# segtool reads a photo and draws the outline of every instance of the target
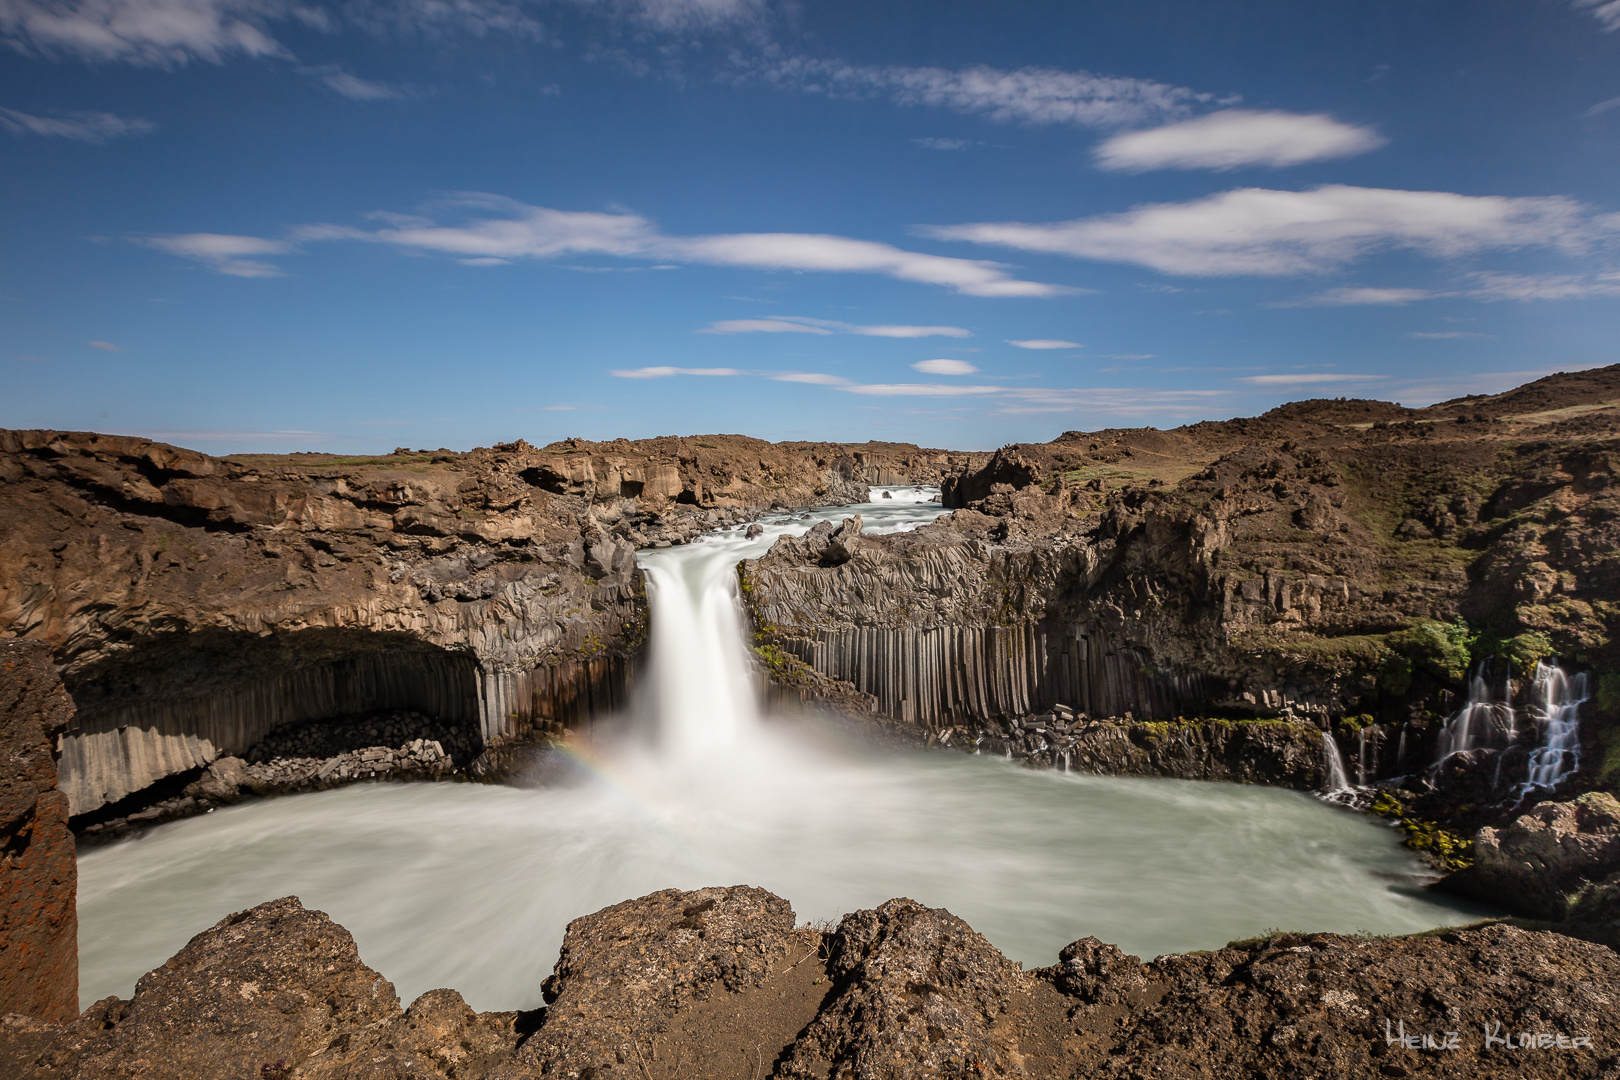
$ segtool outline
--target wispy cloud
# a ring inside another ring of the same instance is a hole
[[[1144,360],[1156,358],[1156,354],[1100,354],[1100,358],[1105,359],[1128,361]]]
[[[428,217],[382,213],[370,215],[385,225],[369,229],[327,224],[307,225],[291,230],[288,241],[210,234],[143,239],[142,243],[203,261],[222,272],[265,277],[277,272],[273,265],[238,257],[290,252],[299,244],[339,241],[376,243],[410,251],[444,254],[467,264],[484,266],[581,254],[781,271],[878,274],[906,281],[945,287],[962,294],[986,297],[1046,297],[1075,291],[1065,287],[1017,279],[1003,263],[926,254],[882,243],[834,235],[797,233],[738,233],[679,237],[662,234],[650,220],[629,212],[566,211],[525,204],[499,196],[468,192],[442,201],[441,208],[460,213],[460,223],[444,225]],[[847,331],[875,336],[956,336],[960,328],[874,326]],[[823,328],[844,326],[830,321]]]
[[[218,63],[231,53],[252,56],[287,56],[286,50],[266,32],[267,22],[297,16],[307,10],[306,21],[325,19],[323,14],[280,0],[0,0],[0,38],[17,50],[52,56],[72,56],[101,61],[122,61],[165,68],[197,60]]]
[[[958,69],[935,67],[861,66],[834,60],[788,57],[754,63],[745,75],[785,89],[844,98],[883,97],[899,105],[940,107],[1001,122],[1110,128],[1158,122],[1187,114],[1194,106],[1212,101],[1212,95],[1151,80],[1099,75],[1088,71],[1030,67],[1010,70],[981,66]]]
[[[976,144],[971,140],[954,138],[921,137],[911,139],[912,143],[923,148],[944,151],[960,151]]]
[[[614,377],[632,379],[643,379],[666,378],[676,376],[722,377],[743,375],[743,371],[732,368],[687,368],[667,366],[650,366],[634,369],[623,369],[613,370],[609,373]]]
[[[911,365],[914,370],[924,374],[954,376],[963,376],[977,373],[979,369],[969,362],[948,358],[939,358],[919,361]]]
[[[718,321],[698,332],[718,334],[755,333],[806,333],[823,335],[843,333],[865,336],[912,339],[939,336],[957,338],[972,337],[971,330],[953,326],[905,325],[880,324],[867,325],[797,316],[773,316],[767,318]]]
[[[1291,386],[1353,383],[1384,380],[1385,376],[1360,374],[1316,373],[1303,372],[1302,373],[1272,374],[1242,377],[1236,381],[1258,386]]]
[[[155,125],[142,118],[126,118],[104,112],[71,112],[52,117],[42,117],[7,108],[0,107],[0,125],[13,135],[35,135],[98,144],[113,139],[143,135],[155,130]]]
[[[1620,28],[1620,0],[1572,0],[1574,8],[1587,10],[1598,20],[1605,32],[1612,32]]]
[[[1336,288],[1299,299],[1274,302],[1268,306],[1279,307],[1348,306],[1403,306],[1410,303],[1434,298],[1440,294],[1424,289],[1414,288],[1349,286]]]
[[[1380,249],[1409,249],[1437,258],[1450,258],[1492,248],[1548,246],[1572,255],[1586,251],[1598,239],[1612,239],[1620,229],[1620,215],[1599,215],[1568,197],[1508,197],[1326,185],[1301,192],[1244,187],[1184,203],[1147,204],[1123,213],[1045,224],[1002,222],[924,228],[922,235],[1095,260],[1139,264],[1168,274],[1198,276],[1246,275],[1273,276],[1321,273]]]
[[[1475,285],[1465,294],[1473,298],[1491,301],[1569,300],[1620,296],[1620,272],[1603,273],[1593,276],[1548,274],[1542,275],[1528,275],[1498,272],[1481,272],[1469,276]]]
[[[123,347],[110,342],[99,340],[88,340],[86,344],[99,350],[111,352],[121,352],[125,351]]]
[[[1245,166],[1281,167],[1356,155],[1383,146],[1387,140],[1372,128],[1346,124],[1325,114],[1299,114],[1280,111],[1229,109],[1155,128],[1118,134],[1098,145],[1094,156],[1100,169],[1135,172],[1164,168],[1228,170]]]
[[[253,257],[288,253],[297,249],[292,244],[282,241],[249,236],[208,233],[188,234],[131,238],[134,242],[176,255],[201,262],[217,272],[233,276],[253,278],[282,276],[282,272],[277,266]]]
[[[398,100],[406,96],[404,89],[385,83],[364,79],[336,66],[327,66],[307,70],[308,74],[337,94],[354,101]]]
[[[1032,339],[1014,340],[1010,339],[1005,342],[1020,349],[1031,350],[1051,350],[1083,348],[1080,343],[1059,339]]]
[[[1620,108],[1620,95],[1597,103],[1586,110],[1584,115],[1588,117],[1594,117],[1615,109]]]
[[[1468,331],[1415,331],[1406,336],[1417,339],[1440,340],[1463,339],[1486,339],[1495,338],[1492,334]]]

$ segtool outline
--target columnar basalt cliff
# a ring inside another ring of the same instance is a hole
[[[0,1029],[0,1063],[21,1080],[99,1080],[136,1074],[156,1080],[208,1077],[640,1080],[900,1080],[912,1077],[1270,1080],[1306,1076],[1601,1078],[1620,1065],[1613,1033],[1613,987],[1620,983],[1620,958],[1610,949],[1555,933],[1495,925],[1400,940],[1286,933],[1145,963],[1091,937],[1066,945],[1052,967],[1024,972],[958,917],[905,898],[849,914],[831,931],[795,926],[788,903],[760,889],[738,887],[657,892],[574,920],[543,994],[549,1005],[530,1012],[475,1013],[453,989],[432,990],[403,1009],[391,983],[364,963],[347,931],[290,896],[229,916],[140,980],[132,999],[105,998],[64,1027],[11,1018]]]
[[[882,716],[937,731],[956,726],[983,733],[1063,704],[1093,719],[1284,718],[1335,730],[1383,776],[1420,768],[1432,759],[1441,719],[1460,702],[1471,660],[1495,653],[1512,666],[1513,687],[1522,700],[1537,659],[1552,659],[1601,673],[1620,672],[1620,495],[1612,484],[1620,441],[1620,367],[1547,378],[1509,393],[1413,409],[1372,401],[1314,401],[1285,406],[1260,417],[1177,429],[1067,433],[1049,444],[1012,446],[976,459],[944,484],[951,515],[906,535],[860,536],[854,544],[787,539],[739,572],[762,645],[871,696]],[[1620,678],[1596,698],[1586,760],[1591,777],[1620,769],[1612,711],[1620,702]]]
[[[633,550],[685,542],[706,528],[747,519],[767,508],[859,501],[872,479],[935,478],[952,465],[950,456],[901,445],[770,444],[734,435],[595,444],[573,439],[540,450],[521,442],[467,453],[401,451],[381,458],[343,459],[325,455],[217,458],[141,439],[46,431],[0,431],[0,635],[49,642],[79,713],[63,747],[62,786],[79,816],[229,754],[241,754],[277,727],[378,710],[411,710],[461,727],[486,744],[533,727],[575,723],[622,702],[644,638],[645,602]]]
[[[78,977],[75,844],[68,826],[68,801],[58,788],[55,743],[72,719],[73,709],[43,643],[0,641],[0,1015],[15,1013],[45,1021],[63,1021],[77,1014]]]

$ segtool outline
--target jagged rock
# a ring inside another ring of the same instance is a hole
[[[793,912],[787,902],[761,889],[739,886],[682,892],[670,889],[616,905],[569,923],[556,969],[543,986],[548,1006],[542,1026],[522,1049],[518,1059],[542,1074],[602,1080],[639,1075],[637,1055],[649,1053],[648,1045],[677,1010],[714,994],[757,986],[788,956],[793,935]]]
[[[43,643],[0,640],[0,1016],[14,1013],[45,1021],[60,1021],[78,1014],[78,982],[75,840],[68,827],[68,800],[57,788],[55,741],[72,720],[73,708]]]
[[[1604,912],[1620,916],[1620,805],[1620,801],[1607,792],[1591,791],[1568,802],[1542,802],[1504,827],[1480,829],[1474,839],[1474,865],[1445,879],[1447,889],[1500,902],[1534,917],[1553,920],[1598,918]]]
[[[745,534],[748,539],[753,539],[763,535],[764,530],[761,524],[756,522],[748,525]]]
[[[185,796],[218,804],[230,804],[240,801],[246,793],[264,794],[269,788],[252,775],[243,759],[232,756],[224,756],[210,763],[202,776],[184,789]]]
[[[1059,953],[1059,964],[1045,973],[1059,990],[1092,1005],[1130,1004],[1139,1005],[1156,998],[1163,991],[1145,975],[1139,959],[1093,937],[1087,937],[1065,946]]]
[[[1007,1012],[1029,978],[969,926],[943,909],[931,909],[909,899],[894,899],[877,908],[847,915],[832,936],[829,969],[835,992],[795,1045],[777,1075],[787,1078],[851,1077],[855,1080],[882,1080],[913,1076],[1027,1076],[1017,1045],[1017,1032]]]

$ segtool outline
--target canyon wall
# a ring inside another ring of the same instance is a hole
[[[410,709],[465,728],[486,744],[583,719],[624,702],[644,644],[647,609],[634,549],[685,542],[707,528],[748,519],[765,509],[864,500],[870,480],[939,476],[952,457],[898,444],[778,446],[734,435],[593,443],[575,439],[538,449],[521,442],[465,453],[400,451],[383,457],[346,459],[321,454],[217,458],[142,439],[49,431],[0,431],[0,636],[48,642],[79,712],[64,740],[61,783],[75,815],[89,813],[227,755],[240,755],[278,726],[378,710]]]
[[[1620,674],[1620,494],[1613,483],[1620,447],[1620,367],[1553,377],[1492,398],[1470,398],[1417,410],[1373,401],[1296,402],[1260,417],[1159,432],[1149,429],[1079,433],[977,456],[944,484],[950,515],[911,533],[868,537],[849,524],[835,537],[786,539],[739,571],[760,644],[872,697],[883,717],[936,730],[956,725],[995,731],[995,721],[1067,706],[1092,716],[1161,720],[1199,716],[1285,718],[1337,731],[1380,770],[1410,769],[1430,760],[1442,720],[1461,702],[1471,662],[1501,655],[1522,698],[1537,659]],[[1620,739],[1611,719],[1620,693],[1598,693],[1586,739],[1591,773],[1620,768]]]
[[[56,1023],[78,1015],[78,979],[75,842],[68,826],[68,799],[57,787],[56,742],[73,718],[73,708],[43,643],[0,641],[0,820],[0,990],[0,1016],[12,1013]]]

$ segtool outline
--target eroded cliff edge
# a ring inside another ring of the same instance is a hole
[[[423,716],[461,731],[474,752],[527,731],[578,722],[622,702],[645,636],[645,600],[633,553],[637,546],[666,546],[770,508],[852,502],[866,497],[867,483],[946,472],[950,457],[901,445],[771,444],[738,436],[589,443],[575,439],[538,449],[521,442],[463,453],[398,451],[385,457],[348,459],[325,455],[219,458],[137,438],[48,431],[0,431],[0,635],[48,642],[79,711],[63,742],[62,783],[75,815],[85,815],[228,755],[241,755],[278,727],[385,711]]]

